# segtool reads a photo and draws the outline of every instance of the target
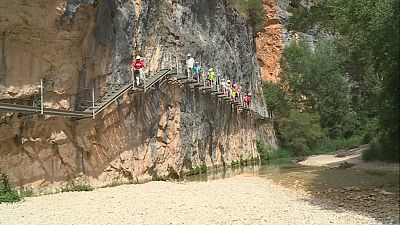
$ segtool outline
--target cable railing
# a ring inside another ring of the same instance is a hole
[[[273,111],[269,110],[263,105],[258,104],[252,97],[247,96],[246,92],[243,92],[242,84],[237,84],[240,88],[239,87],[235,93],[232,89],[233,85],[232,83],[228,84],[227,82],[229,79],[227,76],[225,80],[225,78],[219,74],[218,68],[216,67],[215,75],[214,79],[210,79],[209,74],[207,69],[200,64],[202,71],[198,74],[192,70],[186,69],[184,61],[180,61],[176,56],[176,72],[178,76],[184,77],[186,76],[189,83],[193,84],[201,90],[209,90],[212,92],[216,92],[216,96],[217,95],[237,105],[237,106],[246,110],[250,110],[260,117],[264,118],[271,119],[275,118]]]
[[[151,72],[150,65],[142,79],[143,81],[142,92],[146,91],[147,86],[151,86],[155,84],[167,74],[169,70],[174,70],[178,76],[183,77],[189,82],[201,90],[210,92],[231,103],[241,109],[250,111],[263,118],[274,118],[273,112],[267,110],[265,106],[257,103],[243,89],[241,84],[237,83],[237,90],[234,90],[233,82],[228,84],[229,77],[220,75],[218,67],[215,66],[214,77],[210,76],[211,71],[207,72],[207,67],[202,67],[202,72],[196,73],[192,70],[187,70],[185,64],[184,60],[180,61],[179,57],[175,56],[171,53],[166,53],[162,55],[162,60],[158,61],[159,65],[170,68],[164,69],[165,73],[160,70],[156,72]],[[131,81],[123,84],[113,84],[107,81],[100,82],[101,77],[91,82],[93,83],[86,88],[84,79],[77,83],[85,86],[77,86],[76,91],[74,105],[70,107],[78,111],[70,111],[75,112],[89,113],[94,117],[100,111],[106,107],[114,100],[124,93],[130,88],[137,92],[138,90],[134,82],[133,70],[129,69],[128,75]],[[19,99],[19,101],[25,101],[29,107],[33,107],[40,108],[40,114],[44,114],[47,109],[47,113],[51,109],[45,106],[50,103],[45,103],[46,93],[56,92],[56,85],[54,81],[42,79],[37,83],[38,91],[28,99]],[[102,74],[106,76],[111,74]],[[51,99],[55,99],[52,95]],[[153,78],[157,74],[159,75]]]

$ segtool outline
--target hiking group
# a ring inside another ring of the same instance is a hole
[[[188,77],[198,81],[198,82],[203,81],[205,85],[214,88],[218,91],[223,93],[234,101],[238,101],[239,102],[246,107],[251,107],[252,97],[250,92],[242,92],[241,85],[237,84],[226,78],[220,74],[212,68],[209,68],[207,74],[204,75],[203,68],[199,62],[195,61],[191,54],[188,53],[186,63],[186,72]],[[130,69],[132,76],[132,81],[135,87],[144,87],[145,74],[143,70],[146,66],[140,56],[136,56],[131,65],[130,64]]]
[[[252,97],[250,92],[242,92],[242,88],[237,84],[226,78],[220,74],[212,68],[210,67],[205,75],[203,69],[199,62],[195,61],[191,54],[188,53],[186,63],[186,73],[188,77],[198,81],[198,82],[202,81],[206,84],[204,85],[214,88],[223,93],[228,97],[235,101],[238,101],[246,107],[250,107],[252,101]]]

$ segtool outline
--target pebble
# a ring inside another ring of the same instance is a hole
[[[231,178],[206,182],[192,182],[184,184],[169,182],[153,182],[137,185],[124,185],[110,188],[98,189],[91,192],[73,192],[27,198],[22,202],[14,204],[0,204],[0,224],[29,224],[33,225],[40,224],[134,224],[148,225],[153,224],[191,224],[195,225],[202,224],[218,225],[223,224],[310,224],[336,224],[340,225],[357,224],[383,224],[365,215],[361,215],[353,211],[328,209],[321,204],[311,203],[309,196],[303,195],[267,180],[259,177],[238,176]]]

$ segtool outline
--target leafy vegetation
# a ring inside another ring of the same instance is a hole
[[[292,43],[284,49],[282,64],[283,68],[281,76],[282,80],[280,84],[264,83],[263,87],[267,104],[270,108],[276,112],[277,118],[275,122],[277,133],[283,147],[290,150],[294,156],[298,156],[324,153],[338,149],[355,147],[361,144],[370,142],[376,133],[377,127],[377,121],[375,117],[364,116],[363,111],[357,112],[353,110],[354,104],[351,100],[351,91],[346,79],[343,67],[343,59],[338,53],[333,42],[321,40],[315,51],[311,51],[305,42]]]
[[[322,139],[325,135],[322,130],[319,124],[319,116],[315,114],[311,113],[304,112],[300,112],[292,110],[289,117],[282,119],[281,132],[281,137],[286,147],[292,150],[295,156],[307,155],[311,153],[311,148],[315,145],[318,140]]]
[[[260,31],[264,28],[266,15],[265,10],[263,4],[261,0],[231,0],[231,2],[236,10],[248,21],[253,28],[255,34],[256,33]]]
[[[374,142],[369,150],[365,152],[364,159],[368,160],[377,159],[391,161],[399,161],[399,25],[399,1],[394,0],[382,1],[367,0],[363,1],[329,0],[313,0],[314,5],[308,9],[296,5],[290,9],[293,14],[286,25],[288,29],[298,31],[306,31],[312,29],[325,35],[317,40],[316,48],[311,50],[305,42],[300,41],[286,46],[283,52],[281,82],[277,84],[267,83],[263,86],[267,103],[277,116],[276,124],[278,137],[284,145],[297,155],[321,153],[337,149],[354,147],[360,144]],[[302,129],[309,126],[314,130],[320,127],[323,135],[319,132],[303,133]]]
[[[153,170],[152,175],[152,181],[167,181],[168,179],[168,177],[164,175],[159,175],[157,170]]]
[[[92,191],[95,189],[89,184],[78,184],[74,182],[70,182],[70,183],[66,185],[67,186],[61,188],[61,192],[77,192],[88,191]]]
[[[257,148],[260,158],[261,162],[265,162],[269,160],[274,160],[278,159],[291,158],[293,157],[293,155],[292,151],[289,150],[284,148],[281,148],[277,150],[269,150],[263,142],[259,141],[257,141],[256,144]],[[254,161],[257,162],[259,161]]]
[[[205,163],[202,164],[194,167],[191,170],[186,173],[187,176],[195,175],[205,173],[207,172],[207,167]]]
[[[269,159],[269,151],[265,144],[263,142],[259,141],[257,141],[256,144],[257,149],[260,157],[261,161],[265,161]]]
[[[22,198],[18,192],[18,191],[11,189],[8,176],[4,173],[0,171],[0,204],[3,203],[7,202],[12,203],[17,202],[22,200]]]

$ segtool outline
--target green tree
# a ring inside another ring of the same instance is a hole
[[[305,42],[293,43],[286,47],[283,54],[283,59],[282,81],[287,85],[292,104],[299,110],[318,113],[321,119],[321,126],[326,129],[329,136],[335,138],[344,136],[344,126],[349,110],[349,88],[344,78],[341,65],[342,61],[341,57],[336,53],[333,45],[329,42],[320,42],[315,52],[311,51]]]
[[[380,146],[386,157],[399,160],[399,71],[399,0],[369,0],[359,1],[337,0],[315,0],[314,10],[300,10],[294,11],[294,15],[289,22],[291,29],[303,30],[316,26],[335,35],[335,43],[338,51],[344,58],[344,69],[351,85],[351,108],[367,121],[379,114],[381,131]],[[301,23],[294,20],[301,18]]]
[[[268,107],[268,109],[274,111],[274,114],[279,117],[288,117],[291,109],[291,106],[289,102],[288,95],[287,91],[281,86],[279,84],[268,82],[264,82],[263,84],[263,88],[264,98]]]
[[[319,124],[320,119],[318,115],[314,113],[300,112],[293,109],[290,113],[289,117],[282,119],[281,131],[282,139],[284,146],[289,148],[293,150],[294,154],[298,156],[301,155],[305,155],[309,154],[311,149],[316,143],[316,142],[324,137],[324,134]]]

